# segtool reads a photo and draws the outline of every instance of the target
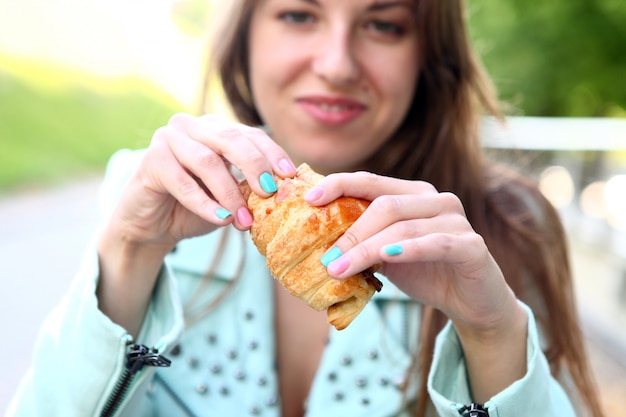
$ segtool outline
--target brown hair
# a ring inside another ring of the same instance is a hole
[[[530,305],[546,337],[546,355],[555,377],[570,376],[581,400],[573,400],[585,406],[594,417],[602,417],[602,413],[586,355],[577,316],[564,232],[557,212],[529,180],[488,160],[483,154],[479,134],[480,122],[484,112],[500,118],[500,112],[493,87],[471,47],[466,26],[464,0],[419,0],[415,3],[420,46],[418,54],[421,69],[413,103],[401,127],[384,145],[385,153],[378,153],[364,164],[364,169],[384,175],[430,181],[439,191],[452,191],[462,200],[472,226],[482,235],[510,285],[521,300]],[[221,85],[236,117],[249,125],[261,125],[262,121],[252,103],[248,82],[248,30],[255,0],[232,1],[227,22],[213,46],[209,67],[218,74]],[[413,362],[412,370],[418,370],[421,380],[421,390],[416,407],[416,415],[425,416],[429,401],[425,383],[431,365],[435,337],[448,319],[440,312],[425,306],[420,333],[421,348]],[[206,104],[211,71],[207,71],[201,102]]]

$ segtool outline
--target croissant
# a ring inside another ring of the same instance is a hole
[[[250,232],[252,240],[259,251],[265,257],[268,268],[273,276],[293,295],[301,299],[314,309],[320,311],[327,310],[328,322],[338,330],[344,329],[357,317],[376,291],[380,291],[382,284],[373,274],[377,266],[345,279],[339,280],[331,278],[320,260],[322,256],[357,218],[363,213],[369,204],[366,200],[347,197],[341,197],[323,207],[313,207],[306,202],[303,197],[323,176],[315,172],[305,163],[298,167],[296,176],[291,179],[277,180],[278,191],[268,198],[262,198],[252,192],[246,182],[241,183],[241,188],[254,219]]]

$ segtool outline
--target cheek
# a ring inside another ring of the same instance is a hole
[[[418,74],[418,68],[416,62],[401,62],[397,63],[394,71],[388,71],[382,75],[382,85],[390,99],[395,110],[403,114],[407,112],[414,95]]]
[[[290,83],[297,75],[298,70],[296,53],[286,46],[270,48],[266,47],[260,40],[256,40],[257,44],[251,44],[252,50],[260,52],[250,54],[250,60],[249,64],[250,72],[250,86],[254,102],[262,116],[267,111],[266,107],[273,109],[281,103],[278,99],[279,95],[283,94]]]

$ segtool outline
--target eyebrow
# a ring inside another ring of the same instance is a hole
[[[372,5],[368,6],[368,10],[374,11],[383,10],[395,7],[404,7],[411,8],[413,2],[403,0],[395,1],[387,1],[375,0]]]
[[[375,0],[369,7],[368,5],[368,10],[372,11],[383,10],[395,7],[404,7],[411,8],[414,2],[404,0],[390,1],[379,0]],[[299,0],[305,3],[317,6],[321,6],[318,0]]]

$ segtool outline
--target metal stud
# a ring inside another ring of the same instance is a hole
[[[368,354],[369,359],[374,360],[378,359],[378,352],[375,350],[371,350]]]
[[[234,350],[230,350],[227,354],[228,358],[232,360],[236,359],[238,355],[236,350],[232,349]]]
[[[222,386],[219,391],[221,395],[225,396],[229,395],[229,391],[228,387]]]
[[[365,378],[359,378],[355,381],[357,386],[358,387],[362,388],[365,387],[367,384],[367,379]]]
[[[258,377],[257,384],[260,386],[265,386],[267,383],[267,379],[264,377],[260,377],[259,379]]]
[[[217,364],[214,364],[210,369],[211,373],[215,374],[219,374],[220,373],[222,369],[221,365]]]
[[[245,319],[249,321],[253,319],[254,317],[254,316],[253,312],[249,311],[248,310],[245,314]]]
[[[259,415],[261,412],[260,408],[256,407],[251,407],[249,411],[251,415]]]
[[[389,385],[389,379],[385,377],[381,377],[379,380],[379,383],[381,386],[385,386]]]
[[[345,366],[347,366],[351,364],[352,363],[352,359],[348,356],[347,356],[343,358],[342,357],[341,363]]]
[[[278,398],[275,396],[271,396],[266,400],[265,404],[268,406],[272,407],[277,405],[278,403]]]
[[[370,404],[370,400],[367,398],[365,397],[361,399],[361,404],[365,406],[368,406]]]
[[[250,351],[251,350],[256,350],[258,347],[258,342],[254,341],[251,341],[249,344]]]
[[[332,372],[328,374],[328,379],[331,381],[336,381],[337,379],[337,374],[334,372]]]
[[[245,379],[246,377],[245,371],[241,370],[237,372],[236,371],[235,378],[236,380],[241,381]]]
[[[214,344],[217,342],[217,336],[214,334],[209,334],[207,337],[207,339],[208,343],[213,345]]]
[[[179,356],[181,352],[181,348],[180,344],[178,344],[174,346],[170,352],[169,355],[174,357]]]
[[[189,357],[187,361],[190,367],[193,368],[197,368],[199,363],[198,359],[193,357]]]
[[[340,392],[336,392],[333,397],[336,401],[340,401],[344,399],[344,394]]]
[[[393,382],[394,386],[399,390],[403,388],[406,382],[406,380],[404,376],[399,376],[395,378]]]
[[[196,387],[196,391],[200,394],[206,394],[208,391],[208,387],[204,384],[198,384]]]

